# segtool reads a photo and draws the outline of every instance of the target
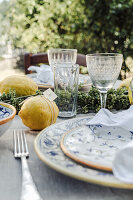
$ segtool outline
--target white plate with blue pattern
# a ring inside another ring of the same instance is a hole
[[[77,179],[95,184],[97,184],[112,187],[133,189],[133,184],[127,184],[123,183],[116,179],[112,173],[98,170],[83,166],[83,165],[79,164],[71,159],[63,153],[60,147],[60,142],[64,134],[68,132],[73,134],[73,131],[78,130],[91,120],[87,117],[83,117],[85,118],[76,118],[64,121],[65,122],[57,123],[55,124],[50,126],[42,131],[40,133],[36,138],[34,144],[35,150],[39,158],[46,164],[50,167],[57,171],[66,175]]]
[[[2,136],[4,134],[11,124],[12,121],[16,114],[16,110],[15,107],[12,106],[12,105],[2,102],[0,102],[0,136]]]
[[[74,129],[64,135],[61,141],[61,147],[64,153],[72,159],[82,164],[102,170],[111,171],[112,171],[112,166],[115,155],[118,150],[128,143],[133,139],[133,132],[124,130],[124,129],[116,127],[107,127],[100,125],[84,125],[82,126]]]

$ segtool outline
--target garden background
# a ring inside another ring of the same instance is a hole
[[[119,78],[122,79],[133,75],[133,0],[7,0],[0,0],[0,64],[0,70],[3,71],[10,65],[11,68],[10,73],[15,71],[23,73],[23,54],[26,52],[38,53],[36,52],[45,52],[50,48],[76,48],[78,52],[84,54],[98,52],[117,52],[123,54],[124,58],[121,74]],[[5,61],[10,63],[6,64]],[[5,72],[6,76],[7,72]]]

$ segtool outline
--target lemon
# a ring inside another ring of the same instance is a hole
[[[18,113],[22,120],[24,124],[25,125],[30,128],[34,130],[41,130],[47,127],[53,123],[55,123],[59,112],[57,105],[55,103],[48,100],[41,96],[37,96],[35,97],[31,97],[25,101],[21,108],[21,109]]]
[[[5,78],[5,79],[0,82],[0,92],[3,93],[3,92],[8,93],[10,90],[11,89],[16,91],[16,95],[19,96],[24,96],[31,95],[35,94],[38,89],[38,87],[36,83],[31,79],[28,77],[24,75],[11,75],[13,76],[9,76]]]
[[[132,104],[132,92],[130,86],[128,89],[128,93],[130,104]]]
[[[119,87],[122,88],[122,87],[126,87],[128,89],[130,85],[131,79],[133,78],[126,78],[128,79],[124,79],[120,85]]]

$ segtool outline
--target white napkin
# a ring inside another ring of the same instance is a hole
[[[133,106],[129,106],[131,107],[127,110],[119,112],[115,114],[111,113],[110,111],[106,109],[102,109],[95,115],[93,119],[91,119],[87,125],[100,125],[108,127],[112,126],[115,127],[121,127],[126,130],[131,132],[133,135]],[[130,142],[119,150],[115,156],[113,163],[113,172],[116,178],[126,183],[133,183],[133,142]]]
[[[129,106],[131,107],[127,110],[119,112],[115,114],[110,112],[109,110],[103,108],[95,115],[93,119],[91,119],[87,125],[99,125],[108,126],[108,127],[112,126],[116,127],[114,126],[120,127],[124,129],[129,131],[133,131],[133,106]]]
[[[113,166],[112,168],[114,176],[121,181],[126,183],[133,184],[133,142],[131,142],[126,145],[126,146],[119,150],[115,157],[113,162]]]
[[[41,66],[40,64],[40,67],[35,66],[31,66],[27,69],[30,71],[36,71],[37,73],[37,80],[38,80],[43,83],[45,84],[54,85],[54,77],[53,72],[50,66],[42,64]]]

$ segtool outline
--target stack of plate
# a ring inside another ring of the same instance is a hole
[[[112,187],[133,189],[133,184],[126,184],[121,182],[115,178],[112,172],[112,162],[114,158],[116,151],[131,140],[132,140],[131,132],[126,132],[121,128],[108,128],[100,126],[88,126],[86,125],[91,118],[85,117],[83,118],[78,118],[72,119],[59,123],[54,124],[41,132],[37,137],[35,141],[35,149],[37,154],[41,160],[51,167],[59,172],[77,179],[96,184]]]

